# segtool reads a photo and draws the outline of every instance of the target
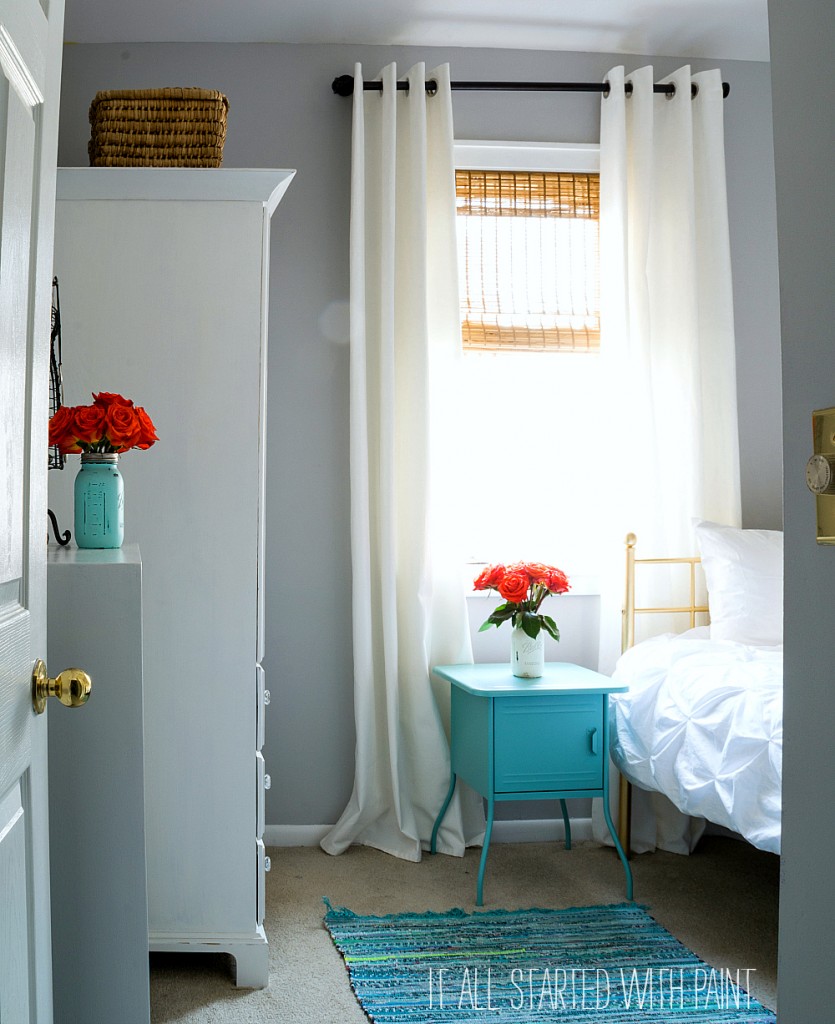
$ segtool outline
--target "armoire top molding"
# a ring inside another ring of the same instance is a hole
[[[58,168],[56,198],[60,200],[237,201],[262,203],[271,214],[297,171],[290,169],[151,168],[138,167],[126,168],[95,167],[91,168]]]

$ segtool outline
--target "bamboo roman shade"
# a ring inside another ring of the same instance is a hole
[[[487,350],[546,350],[590,352],[599,350],[599,175],[586,173],[474,170],[456,170],[456,194],[462,274],[462,335],[464,348]]]

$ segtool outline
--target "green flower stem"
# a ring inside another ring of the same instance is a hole
[[[520,602],[507,602],[500,607],[503,613],[496,617],[496,610],[480,628],[480,630],[488,629],[490,625],[498,626],[509,618],[513,627],[516,628],[523,624],[525,614],[529,614],[536,617],[539,627],[537,634],[543,629],[555,638],[559,639],[559,634],[555,624],[551,618],[538,613],[545,598],[550,592],[542,583],[532,583],[529,597]],[[494,586],[490,590],[498,590]],[[545,619],[549,620],[546,625]]]

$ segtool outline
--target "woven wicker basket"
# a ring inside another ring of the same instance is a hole
[[[219,92],[194,88],[164,88],[160,89],[97,92],[90,108],[91,137],[88,147],[90,166],[217,167],[221,165],[227,126],[228,99]]]

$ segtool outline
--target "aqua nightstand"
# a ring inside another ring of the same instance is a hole
[[[547,663],[542,678],[524,681],[513,676],[508,664],[480,664],[433,667],[434,674],[451,683],[451,779],[447,796],[434,824],[430,852],[435,853],[437,835],[459,777],[488,800],[487,823],[478,876],[476,905],[483,905],[483,880],[497,801],[559,799],[566,830],[566,850],[571,848],[570,824],[564,799],[602,797],[605,820],[625,871],[627,899],[633,899],[632,872],[612,822],[608,799],[608,694],[628,690],[602,674],[570,663]]]

